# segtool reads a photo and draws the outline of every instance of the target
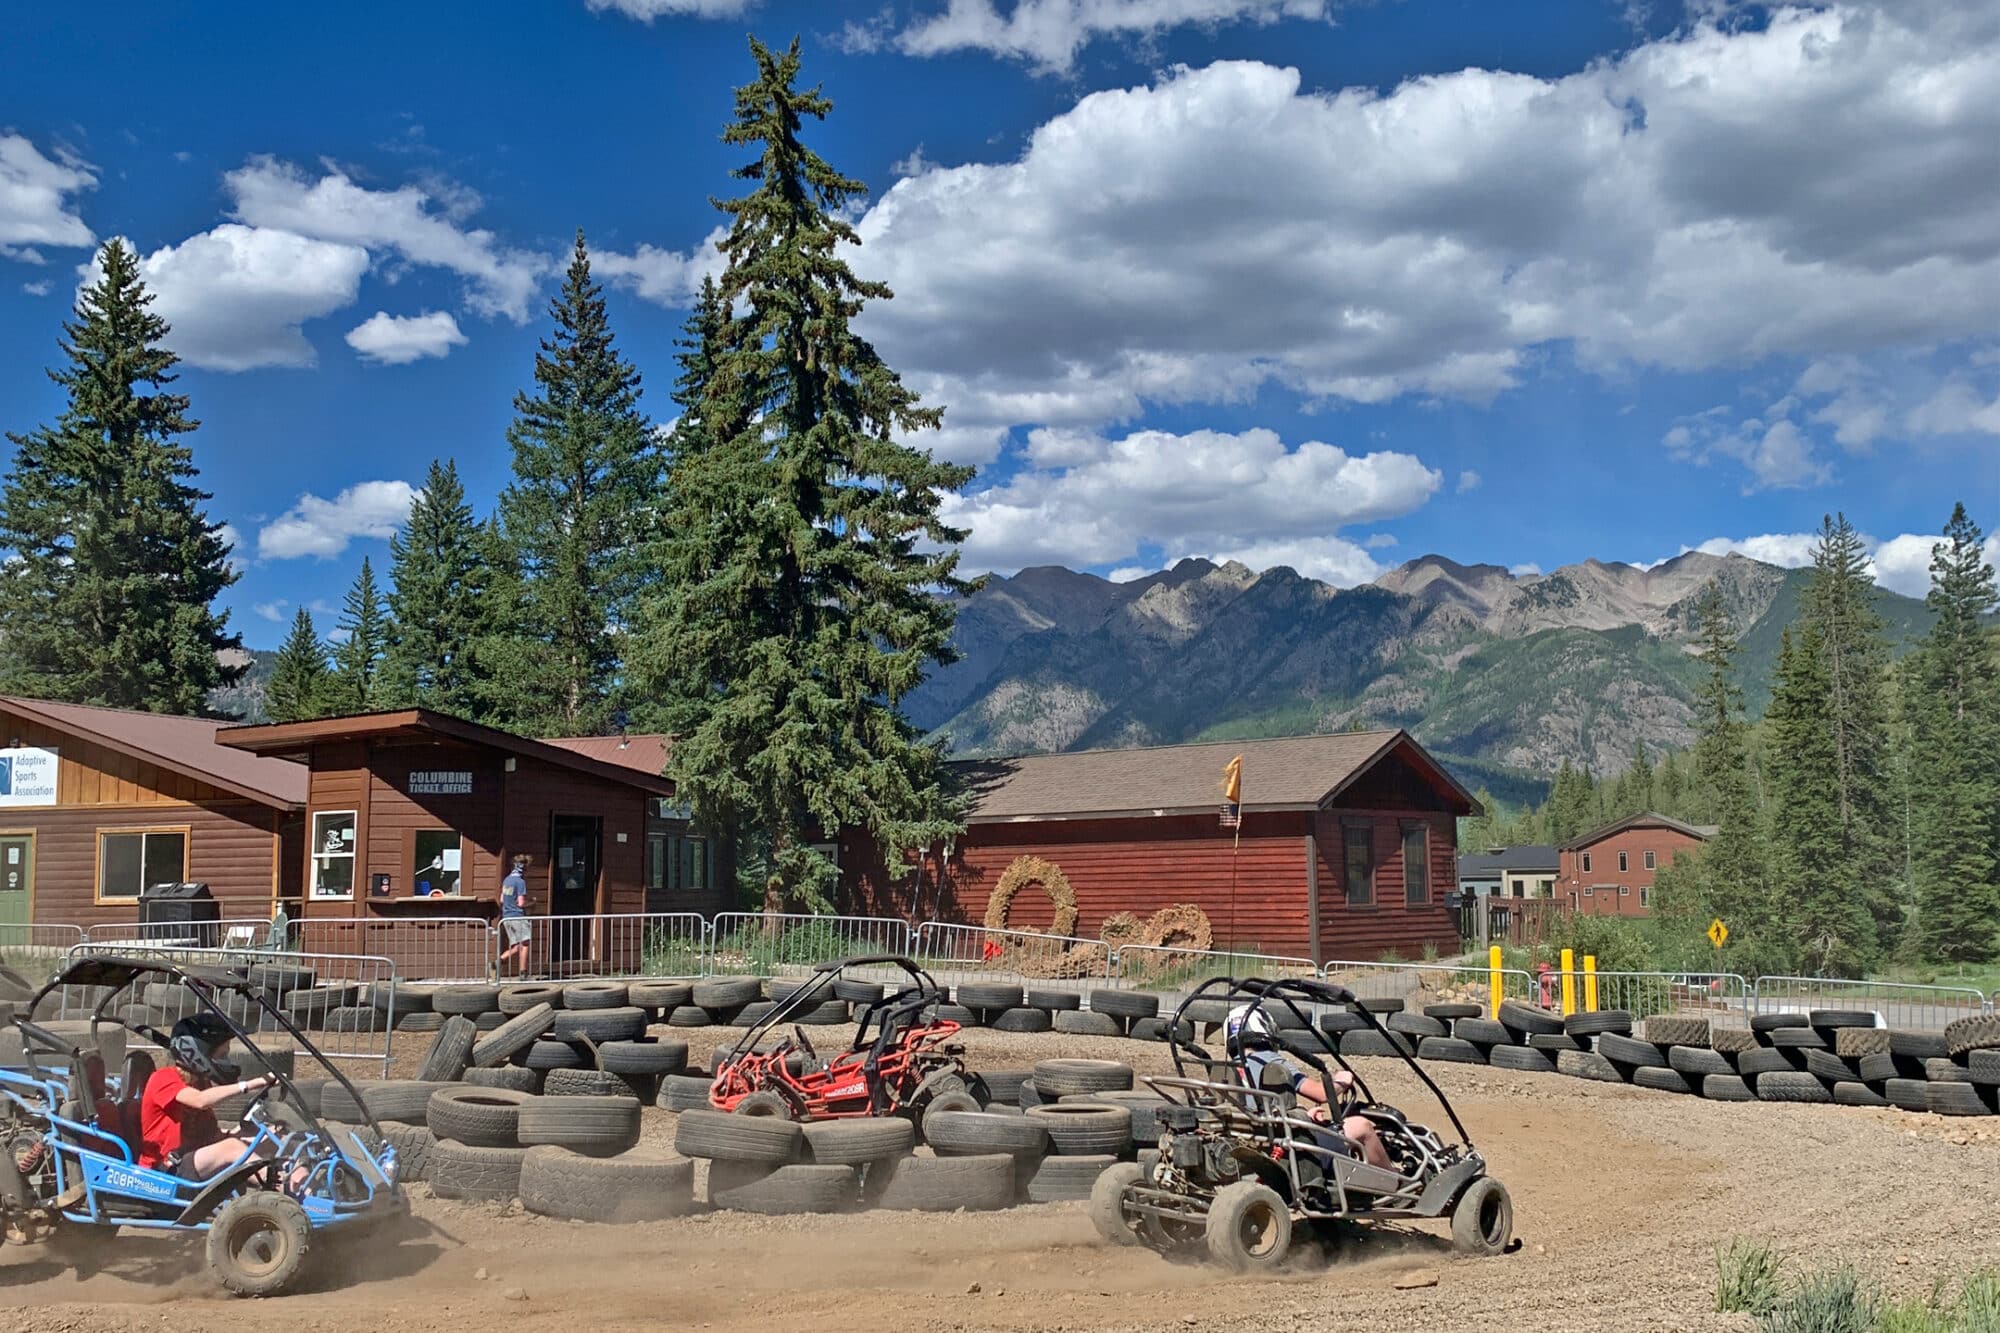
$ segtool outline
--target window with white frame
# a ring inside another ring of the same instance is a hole
[[[1621,850],[1618,854],[1618,868],[1621,873],[1628,871],[1629,867],[1628,860],[1628,853]]]
[[[1586,873],[1592,871],[1592,860],[1590,852],[1586,851],[1581,853],[1581,870]]]
[[[314,814],[312,822],[310,895],[315,898],[336,899],[352,898],[354,892],[356,840],[356,811],[325,811]]]
[[[1647,850],[1643,852],[1643,861],[1644,867],[1648,870],[1656,869],[1656,853],[1652,850]]]

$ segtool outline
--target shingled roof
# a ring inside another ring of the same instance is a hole
[[[1242,796],[1245,811],[1313,810],[1327,804],[1371,767],[1394,751],[1463,806],[1465,814],[1479,809],[1477,802],[1403,730],[1389,730],[1205,743],[1162,747],[1096,750],[959,761],[951,765],[972,795],[971,823],[1205,813],[1220,808],[1222,770],[1233,756],[1243,755]]]
[[[86,739],[105,748],[273,807],[288,810],[305,806],[310,775],[304,765],[285,759],[260,757],[217,744],[217,731],[231,724],[218,721],[104,707],[0,696],[0,709]]]

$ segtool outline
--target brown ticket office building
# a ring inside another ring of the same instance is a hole
[[[646,735],[536,740],[418,708],[294,723],[228,727],[216,734],[221,748],[298,765],[307,775],[298,914],[308,921],[495,917],[502,880],[517,853],[528,855],[529,914],[571,916],[724,910],[734,869],[725,847],[695,831],[673,801],[673,785],[661,774],[667,754],[665,737]]]

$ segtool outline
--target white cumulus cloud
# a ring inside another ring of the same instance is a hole
[[[758,0],[587,0],[588,8],[593,12],[614,11],[647,24],[660,17],[732,18],[747,13]]]
[[[0,256],[40,263],[42,258],[28,246],[80,247],[93,244],[95,235],[79,214],[74,197],[96,185],[96,169],[71,155],[57,151],[55,161],[44,155],[29,139],[17,133],[0,132]]]
[[[720,276],[726,263],[716,247],[726,235],[726,229],[717,227],[696,247],[685,253],[643,243],[630,253],[596,249],[591,254],[592,275],[616,287],[630,290],[641,299],[667,307],[689,306],[698,291],[703,275]]]
[[[1115,440],[1078,436],[1063,438],[1047,466],[1032,467],[988,488],[944,500],[944,521],[970,529],[964,553],[968,568],[1008,571],[1045,562],[1082,566],[1130,563],[1143,545],[1181,553],[1278,559],[1279,547],[1315,569],[1358,569],[1368,558],[1358,545],[1330,536],[1340,526],[1399,517],[1423,505],[1442,483],[1442,475],[1411,455],[1383,451],[1357,456],[1316,440],[1289,448],[1270,430],[1254,429],[1240,433],[1140,431]]]
[[[238,221],[260,228],[277,228],[320,240],[392,253],[409,264],[444,268],[467,280],[466,305],[477,314],[505,316],[520,324],[528,319],[530,302],[552,261],[543,256],[503,246],[489,230],[465,228],[464,220],[479,207],[478,197],[463,187],[440,181],[373,190],[330,168],[316,179],[296,166],[270,157],[257,157],[224,177]]]
[[[357,246],[311,239],[287,231],[229,223],[142,256],[139,271],[155,298],[154,309],[171,326],[165,344],[191,365],[234,372],[268,366],[311,366],[317,358],[300,325],[352,303],[369,262],[366,251]],[[86,284],[96,280],[101,271],[96,257],[79,269]]]
[[[1929,565],[1934,547],[1944,539],[1930,534],[1901,534],[1883,541],[1862,533],[1862,540],[1870,552],[1869,575],[1882,587],[1909,597],[1924,598],[1930,587]],[[1819,539],[1818,532],[1764,534],[1737,539],[1715,537],[1680,552],[1694,550],[1713,555],[1740,554],[1766,563],[1788,568],[1801,568],[1812,564],[1812,552]],[[2000,568],[2000,531],[1987,536],[1982,547],[1987,560]]]
[[[388,539],[404,522],[419,491],[401,480],[368,481],[342,490],[332,500],[304,493],[290,510],[258,531],[258,555],[267,559],[288,559],[310,556],[326,559],[340,555],[354,538]]]
[[[1459,472],[1456,487],[1457,492],[1462,494],[1476,490],[1481,486],[1483,479],[1480,473],[1470,469]]]
[[[281,622],[285,617],[285,612],[288,602],[282,598],[273,601],[254,604],[252,608],[253,612],[261,618],[273,622]]]
[[[380,311],[348,332],[344,340],[363,358],[382,364],[401,365],[427,358],[444,358],[454,346],[463,346],[468,341],[449,312],[426,312],[416,316],[398,317]]]
[[[926,56],[971,49],[1026,61],[1047,73],[1067,70],[1086,43],[1103,36],[1150,37],[1184,25],[1213,25],[1244,21],[1267,24],[1283,19],[1324,19],[1332,9],[1329,0],[1013,0],[1003,9],[1004,0],[949,0],[943,12],[913,21],[893,39],[897,48],[909,54]],[[649,0],[626,0],[644,5]]]

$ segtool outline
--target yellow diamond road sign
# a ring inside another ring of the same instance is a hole
[[[1713,920],[1706,933],[1708,938],[1715,948],[1720,949],[1726,942],[1729,934],[1727,926],[1718,918]]]

